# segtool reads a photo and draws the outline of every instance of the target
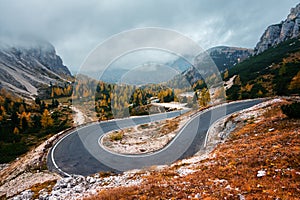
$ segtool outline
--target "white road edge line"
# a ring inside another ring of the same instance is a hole
[[[209,111],[220,107],[225,105],[251,101],[260,100],[260,99],[262,100],[265,98],[261,98],[257,99],[252,99],[237,101],[230,102],[228,103],[226,102],[222,104],[217,105],[201,111],[194,116],[183,126],[181,130],[172,140],[166,147],[167,147],[172,144],[177,137],[179,137],[179,136],[184,128],[189,124],[190,124],[193,119],[204,113]],[[51,150],[51,159],[53,164],[56,169],[65,175],[70,177],[71,175],[59,168],[54,159],[54,152],[59,143],[64,139],[70,135],[74,133],[74,131],[66,135],[57,142]],[[97,122],[86,126],[78,128],[75,129],[78,130],[97,124],[99,124],[102,122]],[[166,149],[164,148],[160,150],[153,153],[144,155],[144,157],[158,153]],[[118,155],[132,157],[131,155],[118,154],[114,152],[112,153]],[[99,145],[99,139],[102,137],[99,137],[98,142]],[[102,148],[106,151],[107,151],[105,148]],[[110,154],[112,152],[108,151]],[[64,131],[60,132],[61,133]],[[207,138],[207,133],[206,136]],[[121,118],[120,120],[122,120]]]
[[[54,156],[54,152],[59,143],[65,139],[65,138],[74,133],[74,131],[71,132],[60,139],[59,140],[53,147],[51,150],[51,160],[55,168],[60,172],[69,177],[71,176],[71,175],[59,168],[55,161]],[[94,123],[91,124],[80,128],[76,128],[76,130],[78,130],[91,126],[96,124]],[[57,133],[60,134],[64,132],[64,131],[59,132],[61,133]]]
[[[194,119],[200,115],[205,113],[213,109],[215,109],[221,106],[227,105],[225,104],[227,103],[212,107],[211,107],[207,109],[201,111],[194,116],[183,126],[178,134],[165,146],[161,149],[157,151],[151,153],[145,154],[130,155],[117,153],[109,150],[102,146],[101,141],[100,142],[101,138],[105,135],[100,136],[99,140],[98,138],[98,143],[102,149],[112,154],[125,157],[146,157],[157,154],[163,151],[168,147],[174,143],[176,139],[177,138],[181,135],[183,131]]]
[[[212,124],[211,125],[208,130],[206,134],[206,136],[204,144],[204,149],[207,145],[207,143],[208,135],[209,131],[212,129],[215,124],[224,119],[229,117],[230,116],[243,111],[252,107],[255,106],[254,104],[253,106],[252,106],[248,108],[243,109],[232,113],[228,114],[217,120]],[[263,100],[266,98],[256,98],[258,99],[253,99],[253,101],[256,100]],[[245,102],[250,101],[252,100],[246,100],[242,101],[238,101],[241,102]],[[235,102],[231,102],[227,104],[233,103]],[[238,103],[237,101],[236,103]],[[255,104],[257,105],[259,104]]]
[[[154,155],[161,152],[165,150],[165,148],[166,148],[173,143],[173,141],[177,136],[178,138],[181,131],[174,137],[169,144],[165,146],[161,149],[157,151],[151,153],[143,154],[130,155],[126,154],[122,154],[111,151],[106,148],[102,145],[101,141],[105,134],[106,134],[113,131],[113,130],[106,133],[105,133],[98,138],[98,145],[105,151],[114,155],[126,157],[146,157],[152,155]],[[163,118],[165,119],[151,121],[151,122],[160,121],[167,119],[175,118],[173,117],[169,118]],[[185,127],[190,120],[191,122],[191,119],[182,127],[182,129],[185,128]],[[181,110],[180,115],[176,116],[175,117],[181,116],[182,112]],[[124,128],[128,128],[133,126],[126,126],[128,127],[122,127]],[[192,118],[193,120],[194,118],[194,117]],[[137,125],[139,125],[138,123]]]
[[[57,146],[62,140],[63,139],[68,136],[72,133],[74,132],[72,132],[68,134],[58,141],[51,150],[51,159],[54,166],[58,171],[69,177],[71,176],[71,175],[65,172],[59,168],[54,159],[54,151]]]
[[[194,119],[200,115],[212,110],[217,109],[217,108],[231,104],[253,101],[260,100],[258,99],[252,99],[248,100],[225,103],[215,106],[209,108],[201,111],[199,112],[194,116],[183,126],[178,134],[165,146],[161,149],[157,151],[145,154],[130,155],[126,154],[122,154],[111,151],[106,148],[101,144],[101,141],[102,137],[106,134],[101,135],[98,140],[98,145],[104,150],[109,153],[119,156],[131,158],[138,157],[146,157],[154,155],[160,153],[164,151],[171,145],[175,142],[176,138],[177,138],[181,135],[183,131]],[[227,116],[235,113],[240,111],[242,110],[240,110],[233,113],[229,114],[222,117],[223,118]],[[210,129],[211,127],[215,122],[209,127],[208,131]],[[207,130],[205,140],[207,139]],[[226,110],[225,109],[225,114],[226,114]],[[216,122],[219,120],[220,120],[219,118]]]
[[[205,140],[204,142],[204,146],[202,147],[206,148],[207,144],[207,142],[209,134],[208,134],[212,128],[213,128],[215,124],[224,119],[229,117],[230,116],[242,111],[247,109],[249,108],[245,108],[245,109],[238,111],[237,111],[233,113],[228,114],[217,120],[212,124],[211,125],[208,130],[206,134]]]
[[[55,161],[54,156],[54,152],[59,143],[65,139],[65,138],[74,133],[74,131],[71,132],[63,137],[55,144],[51,150],[51,160],[54,166],[58,171],[67,176],[70,177],[71,175],[64,171],[60,168],[58,166],[56,162]],[[77,130],[80,130],[84,128],[98,124],[102,123],[100,122],[94,122],[96,123],[89,124],[89,125],[78,128],[74,128]],[[107,120],[110,121],[114,121],[123,120],[121,119],[116,119],[112,120]],[[184,110],[180,110],[180,114],[181,113],[185,110],[183,109]],[[57,133],[60,134],[64,132],[64,131],[59,132],[61,133]],[[146,116],[141,116],[144,117],[148,117]],[[159,114],[155,114],[153,115],[157,115]],[[177,110],[176,112],[178,112]]]

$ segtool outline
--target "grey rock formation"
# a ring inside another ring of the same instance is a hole
[[[295,38],[299,36],[300,22],[300,5],[299,3],[296,7],[291,9],[290,13],[285,20],[278,24],[271,25],[266,29],[264,33],[261,37],[254,50],[255,54],[259,54],[263,52],[269,48],[289,39]]]
[[[194,65],[199,67],[191,67],[186,70],[182,74],[185,78],[190,84],[191,85],[195,84],[198,80],[203,80],[206,76],[208,74],[214,73],[214,71],[209,71],[215,68],[211,67],[207,67],[212,64],[216,66],[219,72],[223,72],[227,69],[229,69],[239,63],[248,58],[253,54],[253,50],[251,49],[236,47],[221,46],[217,46],[209,49],[205,52],[200,54],[196,57]],[[202,66],[207,66],[203,68]]]
[[[25,98],[34,98],[39,92],[40,88],[48,87],[50,83],[55,84],[64,84],[71,75],[71,74],[67,67],[63,65],[61,58],[57,55],[53,46],[48,42],[41,40],[29,38],[9,38],[0,36],[0,89],[3,88]]]
[[[26,190],[24,191],[20,194],[16,196],[13,198],[11,199],[14,200],[28,200],[32,199],[32,197],[34,193],[30,190]]]
[[[218,68],[221,72],[232,67],[246,59],[250,57],[253,53],[253,49],[242,48],[238,47],[219,46],[208,49],[207,51],[209,55],[212,59]]]
[[[110,188],[115,187],[126,186],[139,185],[142,181],[140,178],[136,177],[132,179],[133,174],[129,172],[120,175],[105,177],[101,177],[97,174],[90,176],[85,177],[80,175],[72,175],[68,177],[63,178],[57,181],[49,194],[46,190],[47,189],[43,189],[39,191],[39,200],[49,200],[53,199],[57,200],[72,199],[82,199],[91,195],[95,195],[102,189]],[[33,195],[32,191],[26,190],[20,194],[10,199],[15,200],[24,199],[30,197]]]

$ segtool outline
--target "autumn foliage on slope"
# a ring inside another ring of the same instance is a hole
[[[194,172],[185,176],[180,176],[177,171],[181,166],[171,167],[159,172],[151,172],[140,186],[114,188],[100,191],[98,195],[89,199],[91,200],[96,199],[300,199],[300,120],[287,118],[281,111],[280,105],[277,105],[265,113],[265,120],[260,122],[250,121],[246,122],[244,127],[233,132],[228,140],[216,148],[212,153],[211,158],[202,161],[193,166]]]
[[[9,92],[2,88],[0,91],[0,163],[7,163],[14,160],[51,136],[71,126],[72,121],[71,116],[72,112],[69,107],[60,106],[58,101],[52,98],[52,103],[47,103],[38,98],[34,101],[22,99]]]

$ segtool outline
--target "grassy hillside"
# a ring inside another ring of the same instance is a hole
[[[291,39],[276,46],[256,56],[251,57],[243,62],[237,65],[229,70],[229,75],[226,80],[235,75],[238,75],[234,82],[234,84],[227,92],[228,99],[234,100],[278,95],[290,95],[295,94],[299,95],[300,91],[300,43],[299,39]]]
[[[32,148],[36,147],[37,145],[51,136],[71,126],[72,122],[72,110],[68,107],[61,106],[57,100],[52,99],[51,105],[37,99],[35,101],[27,102],[2,89],[0,92],[0,163],[6,163],[11,161],[25,153]]]

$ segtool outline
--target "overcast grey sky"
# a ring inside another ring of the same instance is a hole
[[[226,45],[253,48],[268,25],[277,23],[286,18],[291,8],[296,6],[299,0],[186,0],[177,1],[167,0],[156,1],[152,0],[90,0],[86,1],[82,0],[53,0],[49,1],[43,0],[0,0],[0,29],[3,34],[19,33],[34,34],[51,42],[56,48],[57,52],[62,58],[64,62],[71,70],[76,71],[90,51],[110,36],[129,29],[147,27],[161,27],[176,30],[198,42],[203,49],[219,45]]]

